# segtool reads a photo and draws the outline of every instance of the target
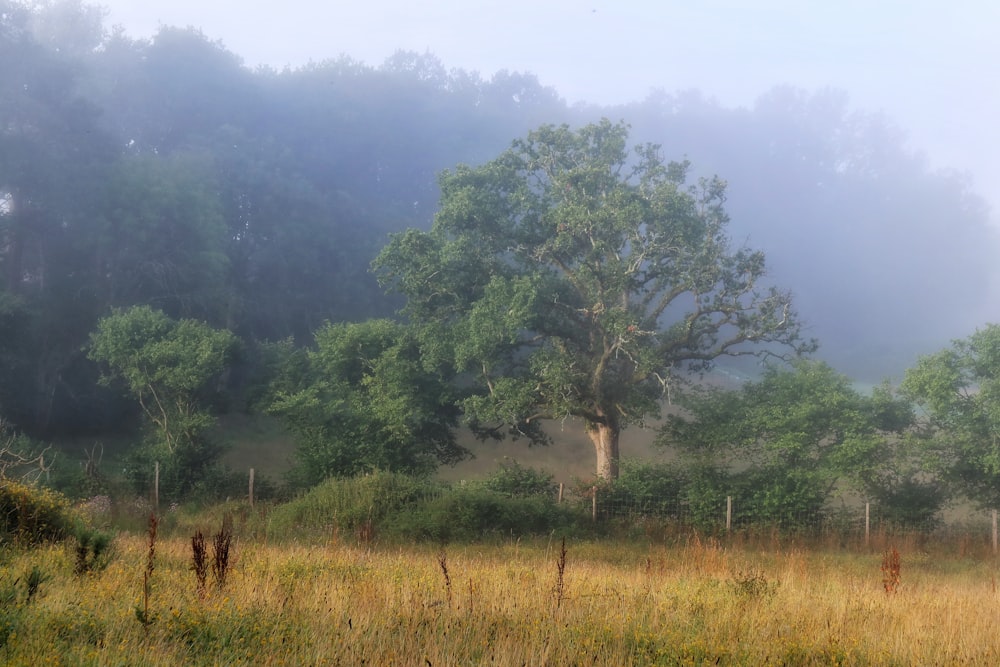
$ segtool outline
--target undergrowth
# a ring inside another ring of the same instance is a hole
[[[924,567],[918,555],[907,553],[907,587],[889,597],[882,591],[879,553],[834,554],[797,549],[764,551],[693,536],[678,546],[543,537],[470,545],[295,545],[242,540],[228,562],[234,585],[201,588],[192,573],[191,538],[146,535],[119,535],[118,556],[106,569],[83,578],[74,574],[71,553],[55,544],[8,552],[0,568],[0,655],[7,664],[124,664],[137,665],[292,664],[553,664],[648,665],[992,664],[1000,646],[993,624],[1000,602],[990,588],[993,565],[965,560],[958,570]]]

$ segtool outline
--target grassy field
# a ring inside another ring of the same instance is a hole
[[[528,467],[543,469],[555,476],[555,481],[569,484],[576,478],[589,478],[594,474],[595,458],[593,446],[587,437],[582,424],[571,419],[565,422],[549,424],[548,430],[553,438],[553,445],[530,447],[523,443],[479,441],[466,430],[458,430],[458,441],[473,452],[473,457],[454,466],[443,466],[437,476],[443,480],[480,479],[497,469],[497,463],[509,457]],[[273,418],[259,415],[251,416],[235,413],[220,418],[215,437],[226,449],[222,462],[240,473],[252,466],[259,473],[279,482],[292,465],[295,455],[294,438]],[[648,460],[661,460],[666,454],[653,446],[654,429],[631,428],[623,433],[621,446],[624,457]],[[135,443],[127,442],[121,447],[108,449],[108,458]],[[70,458],[79,459],[82,454],[74,452]]]
[[[13,665],[625,665],[723,664],[990,665],[1000,664],[1000,600],[996,588],[996,562],[985,554],[937,556],[914,543],[900,544],[901,580],[895,593],[884,591],[883,553],[808,549],[777,541],[766,548],[715,542],[691,534],[673,544],[572,541],[546,540],[441,547],[360,543],[357,535],[335,536],[320,544],[270,543],[235,533],[225,585],[220,588],[212,574],[212,538],[207,524],[207,590],[199,594],[192,558],[190,523],[162,532],[155,544],[148,600],[144,599],[144,577],[149,561],[149,535],[121,533],[114,539],[111,562],[102,570],[75,575],[72,547],[63,545],[4,552],[0,572],[5,597],[0,625],[0,661]]]

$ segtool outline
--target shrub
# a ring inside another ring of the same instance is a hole
[[[180,444],[175,451],[170,451],[164,443],[156,441],[154,433],[142,444],[131,449],[124,457],[125,475],[138,495],[148,494],[154,486],[156,464],[159,463],[159,490],[161,502],[170,502],[197,497],[201,500],[225,498],[225,472],[218,463],[223,448],[204,438],[193,444],[189,442]],[[224,485],[222,489],[217,491],[219,482]],[[208,498],[204,497],[207,488],[210,492]]]
[[[377,473],[360,477],[328,480],[296,499],[275,508],[270,515],[267,537],[276,538],[313,534],[326,535],[333,531],[354,532],[368,540],[375,534],[391,538],[445,542],[474,540],[490,535],[509,535],[516,536],[545,533],[574,526],[578,515],[570,507],[557,505],[554,495],[533,495],[526,497],[511,497],[486,488],[485,484],[470,484],[451,489],[422,478],[392,473]]]
[[[338,530],[356,530],[365,525],[373,525],[381,522],[388,516],[427,497],[441,494],[441,488],[423,479],[395,473],[377,472],[373,474],[351,478],[331,478],[308,491],[302,496],[275,508],[271,515],[267,536],[276,538],[301,534],[303,528],[321,531]]]
[[[112,540],[111,536],[107,533],[89,528],[81,524],[77,527],[76,538],[74,574],[80,575],[90,572],[104,569],[110,561],[109,548]]]
[[[544,471],[522,466],[514,458],[506,458],[498,464],[498,470],[493,473],[483,482],[486,489],[510,498],[522,498],[534,496],[544,496],[551,497],[556,493],[557,487],[554,481],[554,476]]]
[[[461,487],[411,507],[391,518],[386,528],[387,532],[402,538],[443,542],[476,540],[492,535],[520,536],[549,533],[555,530],[569,528],[576,524],[577,514],[568,508],[559,506],[552,497],[535,496],[523,498],[505,497],[489,489],[472,487]]]
[[[604,507],[611,516],[654,516],[662,518],[679,518],[682,511],[683,476],[675,464],[654,464],[637,461],[625,460],[622,464],[619,478],[601,492],[599,508]]]
[[[0,478],[7,479],[19,478],[26,481],[36,481],[43,475],[47,476],[51,468],[51,457],[48,465],[46,465],[46,456],[49,451],[48,447],[42,447],[23,434],[19,433],[4,419],[0,416]]]
[[[773,470],[763,469],[751,471],[744,475],[746,492],[745,499],[740,498],[734,522],[779,527],[783,529],[799,530],[803,529],[810,530],[819,525],[827,495],[828,484],[823,476],[806,471],[789,470],[783,466]]]
[[[239,499],[247,499],[249,491],[247,470],[237,471],[223,465],[217,464],[207,469],[202,479],[193,485],[189,496],[185,498],[185,502],[193,500],[198,503],[209,504],[226,500]],[[280,491],[276,484],[265,475],[256,472],[254,482],[254,495],[255,501],[270,501],[279,496]]]
[[[74,533],[78,523],[77,517],[71,512],[69,500],[61,494],[46,488],[6,479],[0,478],[0,534],[18,542],[30,545],[42,542],[60,540]]]
[[[700,464],[689,467],[685,472],[684,502],[686,507],[688,521],[694,526],[704,530],[715,531],[725,526],[726,496],[736,496],[738,500],[742,494],[743,480],[732,475],[719,466]],[[737,508],[741,506],[737,501]]]
[[[933,530],[940,522],[940,512],[947,498],[947,490],[941,481],[932,479],[924,480],[905,478],[893,484],[873,489],[873,495],[877,503],[880,518],[893,525],[909,529]]]

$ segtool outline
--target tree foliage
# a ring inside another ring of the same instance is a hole
[[[658,413],[659,402],[684,371],[703,370],[718,356],[753,354],[781,345],[801,352],[813,346],[799,337],[799,325],[789,294],[763,285],[764,255],[745,248],[732,249],[726,234],[725,183],[709,178],[687,187],[687,163],[663,163],[657,146],[647,145],[628,151],[628,127],[604,121],[575,131],[566,126],[543,126],[482,167],[461,166],[441,176],[442,206],[429,233],[412,230],[395,236],[375,262],[383,281],[407,297],[404,313],[419,327],[430,349],[476,385],[462,406],[477,432],[497,434],[504,424],[516,435],[542,442],[541,418],[582,417],[596,447],[599,476],[616,478],[620,429]]]
[[[106,184],[106,201],[110,214],[106,214],[99,229],[97,255],[102,272],[101,290],[105,306],[149,305],[176,317],[219,317],[224,299],[223,283],[228,265],[225,249],[226,228],[214,190],[210,168],[205,157],[176,153],[168,157],[132,156],[122,160]]]
[[[951,347],[920,358],[915,366],[908,370],[901,386],[905,394],[919,407],[922,427],[921,435],[941,474],[958,485],[960,491],[974,502],[985,507],[996,507],[1000,499],[1000,326],[991,323],[965,339],[954,341]]]
[[[540,496],[553,497],[558,487],[554,480],[554,476],[546,471],[523,466],[514,459],[506,458],[498,464],[497,469],[484,480],[484,485],[486,489],[511,497],[523,497]]]
[[[848,379],[823,362],[799,359],[789,369],[770,365],[761,378],[735,389],[711,388],[684,397],[684,412],[669,416],[658,438],[659,444],[676,448],[695,469],[718,464],[729,473],[732,486],[741,488],[739,502],[752,507],[760,519],[811,516],[820,511],[841,483],[867,497],[895,486],[921,484],[922,478],[904,435],[914,419],[910,407],[886,385],[875,387],[869,396],[858,392]],[[881,498],[888,508],[895,504],[891,493]]]
[[[138,401],[146,418],[153,429],[153,443],[176,468],[177,482],[181,487],[191,486],[215,461],[219,451],[207,438],[206,431],[215,424],[208,400],[217,388],[217,382],[227,367],[236,348],[237,340],[229,331],[214,329],[201,322],[189,319],[175,320],[147,306],[137,306],[101,319],[91,337],[89,357],[107,367],[104,382],[121,381]]]
[[[0,414],[32,439],[95,436],[131,429],[139,410],[125,396],[97,383],[100,369],[85,350],[102,314],[141,304],[231,330],[254,352],[288,337],[284,351],[308,344],[320,324],[387,316],[400,302],[385,297],[368,267],[389,233],[412,227],[427,230],[447,189],[435,231],[402,235],[395,244],[413,258],[410,305],[424,367],[457,380],[453,391],[481,436],[512,432],[542,442],[541,417],[590,416],[595,446],[613,471],[619,430],[655,414],[661,395],[720,352],[753,352],[752,340],[726,348],[726,335],[752,325],[749,309],[719,330],[715,347],[679,344],[693,312],[692,341],[708,341],[715,304],[751,285],[766,304],[759,252],[728,248],[727,235],[766,249],[769,279],[794,289],[796,309],[823,343],[824,358],[861,381],[900,373],[914,355],[972,330],[990,307],[997,239],[986,207],[967,178],[931,169],[888,118],[852,108],[844,92],[774,88],[746,108],[727,108],[695,91],[653,93],[647,100],[613,108],[567,104],[529,72],[500,71],[487,76],[445,68],[433,54],[398,52],[377,67],[343,57],[279,71],[245,67],[239,56],[196,29],[165,26],[147,40],[103,25],[103,9],[78,0],[0,1]],[[943,470],[936,483],[956,482],[978,497],[992,483],[972,425],[952,442],[947,420],[926,418],[925,441]],[[698,160],[695,166],[664,164],[648,146],[629,152],[624,127],[603,123],[580,133],[549,125],[494,160],[510,141],[542,123],[585,123],[609,114],[630,120],[634,142],[651,141]],[[918,463],[882,475],[887,498],[935,494]],[[267,374],[254,355],[243,355],[228,378],[250,398],[249,384]],[[295,394],[310,362],[304,352],[294,352],[299,365],[285,372],[283,389]],[[676,277],[679,292],[658,316],[653,295]],[[667,251],[673,277],[648,257]],[[732,187],[695,176],[725,173]],[[439,181],[439,170],[458,164],[483,165],[459,168]],[[655,267],[665,282],[639,283]],[[708,470],[697,482],[707,489],[715,478]]]
[[[469,454],[457,444],[453,430],[458,419],[452,389],[433,368],[425,366],[419,343],[404,326],[387,320],[372,320],[356,324],[326,324],[315,333],[315,349],[299,353],[286,347],[284,370],[275,378],[273,398],[269,411],[282,419],[297,436],[300,483],[312,485],[332,476],[347,476],[377,470],[426,474],[443,464],[454,464]]]

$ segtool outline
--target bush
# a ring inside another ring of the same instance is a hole
[[[361,477],[330,479],[298,498],[275,508],[270,514],[268,536],[274,538],[309,535],[326,536],[335,531],[354,531],[363,539],[370,539],[375,535],[390,538],[444,542],[477,540],[489,535],[517,536],[546,533],[575,526],[578,516],[571,508],[558,505],[551,494],[514,497],[491,490],[484,484],[470,484],[452,488],[422,478],[393,473],[377,473]]]
[[[484,482],[484,488],[510,498],[524,498],[534,496],[540,496],[553,497],[558,487],[554,481],[554,476],[544,471],[522,466],[514,458],[506,459],[498,464],[498,470],[489,476]]]
[[[224,465],[218,464],[206,469],[203,478],[194,484],[185,500],[205,504],[213,504],[218,502],[241,499],[247,501],[249,492],[249,479],[246,471],[236,471]],[[265,475],[256,472],[254,480],[254,502],[262,502],[273,501],[281,495],[282,491],[274,482]]]
[[[726,496],[735,496],[738,500],[743,494],[743,480],[720,467],[712,465],[699,464],[687,468],[685,472],[684,502],[687,510],[688,521],[694,526],[704,530],[715,531],[725,527]]]
[[[110,561],[110,549],[112,538],[110,534],[80,525],[76,532],[77,543],[75,549],[75,560],[74,573],[80,575],[90,572],[104,569]]]
[[[140,495],[148,494],[154,485],[156,463],[159,463],[159,482],[160,500],[165,503],[189,498],[199,484],[205,489],[205,482],[211,483],[212,477],[219,469],[218,461],[224,449],[207,438],[198,438],[192,441],[179,443],[174,451],[170,451],[163,442],[156,439],[157,435],[153,432],[145,442],[129,451],[124,458],[125,475],[132,485],[135,492]],[[221,494],[215,498],[225,497]]]
[[[878,504],[879,515],[882,520],[899,527],[911,529],[932,530],[940,523],[940,512],[947,498],[947,491],[942,482],[933,479],[925,480],[910,478],[904,478],[891,485],[882,486],[873,490],[873,495]]]
[[[609,516],[653,516],[661,518],[679,518],[682,511],[683,476],[675,464],[655,464],[626,460],[622,464],[619,478],[600,492],[599,505]]]
[[[99,495],[110,495],[114,490],[115,485],[112,480],[102,475],[89,472],[78,461],[74,461],[65,455],[56,459],[45,482],[46,486],[53,488],[73,499],[82,499]]]
[[[19,478],[23,480],[37,481],[43,474],[48,472],[51,466],[51,459],[48,467],[45,464],[45,457],[48,452],[48,448],[42,446],[23,434],[19,433],[4,419],[0,416],[0,478],[7,479]]]
[[[555,530],[570,528],[576,524],[577,515],[567,508],[560,507],[553,498],[538,496],[514,498],[504,496],[485,488],[467,487],[452,490],[440,496],[415,505],[391,518],[385,532],[402,538],[442,542],[478,540],[491,535],[499,535],[515,537],[550,533]]]
[[[369,475],[350,478],[331,478],[308,491],[300,497],[277,507],[272,513],[268,533],[269,537],[281,537],[300,534],[303,528],[329,531],[334,529],[355,530],[365,525],[380,524],[386,517],[430,496],[439,495],[442,489],[426,480],[396,473],[377,472]]]
[[[819,474],[779,467],[773,470],[765,469],[755,470],[743,475],[744,482],[741,486],[746,490],[734,510],[734,522],[738,524],[749,524],[759,526],[772,526],[791,530],[813,529],[820,524],[827,495],[828,482]]]
[[[74,533],[79,522],[78,518],[72,513],[69,500],[61,494],[46,488],[6,479],[0,478],[0,535],[23,544],[32,545],[47,541],[58,541]]]
[[[732,498],[732,523],[734,527],[749,526],[765,526],[796,530],[816,527],[823,514],[828,484],[818,475],[781,468],[754,468],[734,473],[718,466],[697,464],[687,467],[682,476],[682,502],[686,521],[702,530],[717,531],[725,526],[727,496]]]

